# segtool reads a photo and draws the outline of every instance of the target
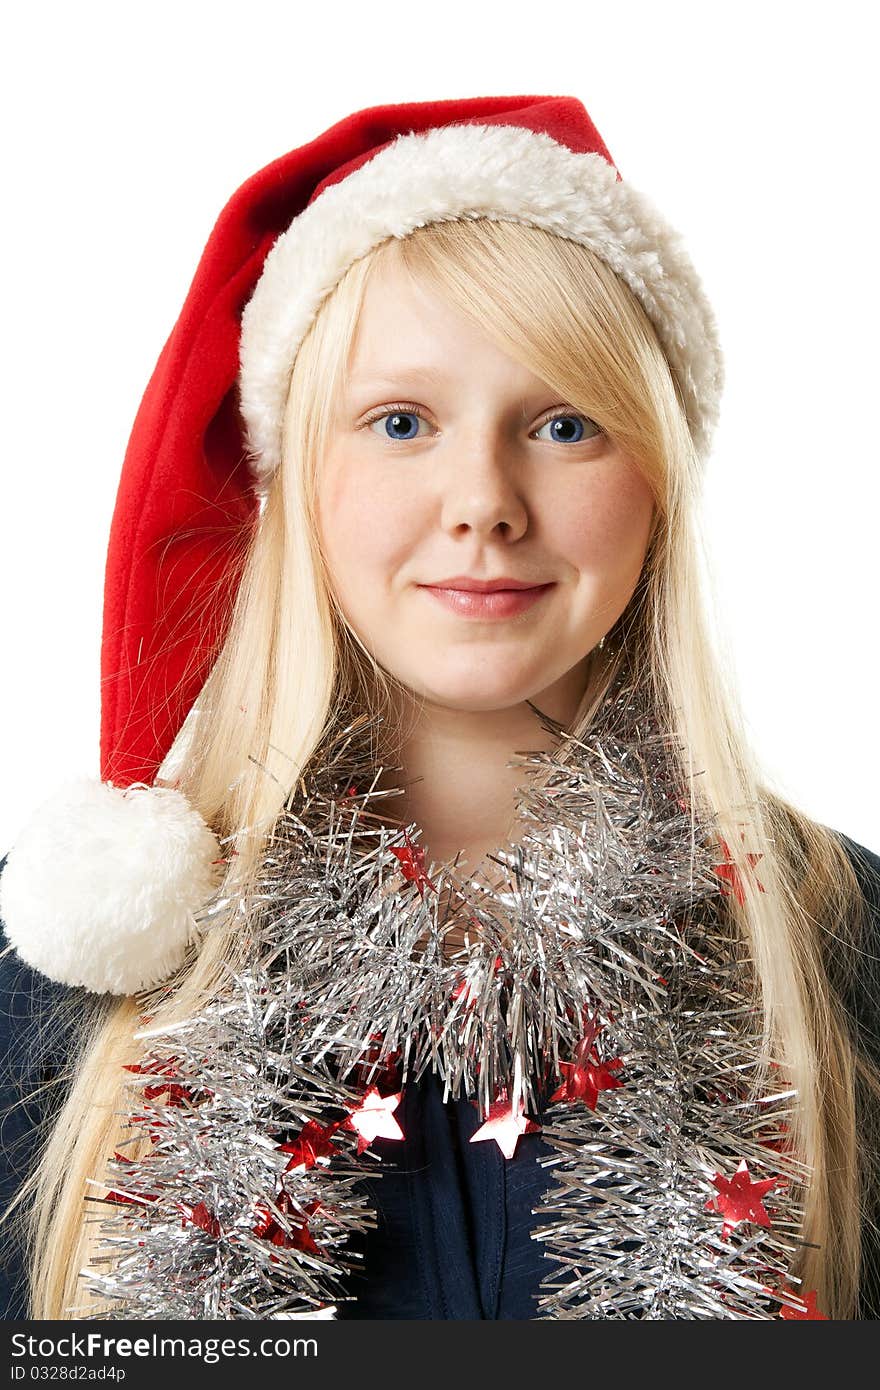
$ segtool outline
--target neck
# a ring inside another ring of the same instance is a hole
[[[473,872],[487,853],[517,838],[516,792],[523,782],[523,767],[506,765],[519,751],[551,751],[556,740],[524,701],[505,708],[481,711],[463,710],[426,701],[420,706],[398,704],[398,727],[405,730],[397,759],[403,771],[386,770],[380,784],[385,787],[403,786],[403,793],[388,803],[388,811],[403,825],[414,822],[421,832],[419,843],[424,849],[426,865],[450,861],[460,854],[459,867]],[[566,728],[572,724],[584,693],[589,665],[587,659],[551,685],[530,699],[541,711]]]

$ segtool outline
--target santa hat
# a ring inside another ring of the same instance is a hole
[[[722,389],[722,365],[713,315],[680,238],[648,200],[623,181],[583,104],[570,96],[493,97],[378,106],[357,112],[249,177],[224,207],[206,244],[183,308],[147,386],[125,454],[107,554],[101,663],[101,780],[69,782],[36,811],[10,851],[0,882],[0,916],[20,958],[57,981],[125,995],[159,982],[180,965],[195,928],[195,913],[216,885],[222,853],[213,833],[179,790],[151,784],[205,681],[224,637],[241,572],[240,528],[253,526],[266,486],[280,463],[283,413],[295,354],[320,306],[355,260],[386,239],[436,221],[485,217],[534,225],[592,248],[637,295],[657,331],[682,398],[698,455],[707,455]]]

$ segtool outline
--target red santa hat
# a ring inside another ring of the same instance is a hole
[[[355,260],[383,241],[436,221],[486,217],[535,225],[591,247],[637,295],[655,327],[678,385],[697,452],[707,456],[724,375],[713,314],[680,238],[646,197],[625,183],[581,101],[571,96],[492,97],[378,106],[359,111],[254,174],[231,197],[212,230],[181,312],[148,383],[124,457],[106,561],[101,671],[101,779],[70,782],[39,807],[10,850],[0,882],[0,916],[19,957],[55,980],[103,992],[129,994],[161,981],[181,963],[195,926],[194,914],[216,885],[221,850],[211,830],[178,790],[151,784],[213,664],[225,634],[241,571],[238,529],[253,526],[265,488],[281,461],[282,419],[295,355],[321,304]]]

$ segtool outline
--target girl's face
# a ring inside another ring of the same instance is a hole
[[[318,487],[319,526],[335,593],[348,622],[379,664],[420,695],[445,707],[478,711],[506,708],[530,699],[541,707],[541,694],[569,677],[623,612],[636,586],[647,548],[653,510],[652,492],[631,459],[612,444],[593,421],[568,409],[547,384],[504,353],[466,319],[408,276],[385,265],[369,284]],[[464,576],[481,582],[503,578],[545,588],[517,608],[509,595],[486,601],[434,590]]]

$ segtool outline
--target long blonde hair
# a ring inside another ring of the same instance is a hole
[[[856,1058],[838,1020],[823,962],[822,932],[845,937],[858,921],[862,898],[849,858],[836,836],[764,785],[748,744],[729,661],[712,647],[698,520],[700,470],[670,370],[648,318],[626,286],[587,248],[539,229],[490,218],[430,224],[401,240],[390,239],[353,265],[322,306],[293,364],[284,432],[284,460],[251,531],[243,537],[242,578],[227,635],[197,703],[160,772],[175,781],[229,848],[226,888],[246,892],[269,832],[310,759],[343,710],[366,709],[388,716],[398,686],[356,639],[335,602],[316,526],[315,483],[369,277],[387,257],[430,284],[510,354],[604,428],[636,461],[655,494],[655,521],[639,585],[603,649],[591,653],[587,687],[572,729],[584,733],[622,659],[651,690],[663,724],[686,752],[681,775],[695,805],[713,818],[742,874],[743,896],[726,899],[731,927],[748,946],[769,1052],[783,1059],[801,1099],[792,1143],[811,1170],[799,1273],[830,1317],[854,1317],[859,1276],[860,1202],[854,1094]],[[31,1317],[54,1319],[101,1316],[102,1307],[77,1281],[95,1243],[106,1162],[123,1139],[127,1096],[123,1066],[144,1055],[135,1035],[145,1010],[143,998],[104,999],[82,1024],[76,1057],[58,1084],[68,1088],[38,1163],[24,1186],[31,1275]],[[243,951],[241,927],[232,919],[217,922],[150,1009],[153,1028],[186,1017],[209,1001]],[[760,891],[744,856],[760,853]]]

